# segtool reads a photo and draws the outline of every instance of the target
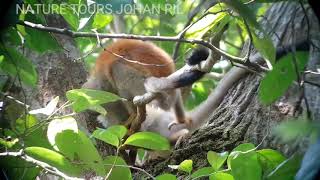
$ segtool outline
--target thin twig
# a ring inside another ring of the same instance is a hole
[[[110,164],[102,164],[108,166],[120,167],[134,169],[140,171],[144,173],[152,179],[155,180],[156,178],[149,173],[143,169],[138,167],[127,165],[118,165],[114,164],[116,165]]]
[[[305,73],[303,74],[311,74],[316,75],[320,75],[320,72],[316,72],[308,70],[303,72]]]
[[[18,104],[26,107],[27,108],[31,107],[30,106],[26,104],[23,102],[22,102],[15,98],[11,96],[7,95],[7,94],[0,91],[0,94],[3,96],[5,96],[3,97],[11,100]]]
[[[143,63],[139,61],[129,59],[123,56],[113,52],[105,48],[104,51],[106,51],[117,57],[130,63],[138,64],[144,66],[151,66],[162,67],[167,66],[175,62],[170,62],[163,64],[157,64]]]

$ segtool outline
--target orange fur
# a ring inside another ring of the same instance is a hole
[[[173,61],[169,55],[160,48],[149,42],[145,42],[140,40],[118,40],[109,46],[101,53],[96,62],[95,70],[95,74],[101,74],[98,72],[104,72],[107,77],[110,77],[112,73],[112,66],[116,61],[120,61],[122,63],[127,64],[131,67],[135,68],[141,72],[145,73],[146,77],[152,76],[157,77],[164,77],[169,75],[174,72],[175,68]],[[113,54],[119,55],[131,61],[135,61],[146,64],[151,64],[149,65],[145,65],[128,61],[119,57]]]

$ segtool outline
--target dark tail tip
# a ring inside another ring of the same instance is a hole
[[[208,49],[203,47],[198,47],[200,48],[195,49],[192,53],[187,59],[187,63],[190,65],[194,65],[198,64],[202,61],[206,60],[208,58],[209,54],[209,53]]]

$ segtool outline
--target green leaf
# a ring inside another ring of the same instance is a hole
[[[168,174],[167,173],[160,175],[156,177],[156,180],[177,180],[176,176],[172,174]]]
[[[224,163],[228,157],[228,152],[218,153],[211,151],[210,150],[207,154],[207,159],[210,164],[216,171],[219,170]]]
[[[36,51],[40,53],[43,53],[49,51],[54,51],[61,50],[61,47],[51,33],[47,32],[45,32],[30,28],[25,28],[25,32],[27,33],[25,36],[27,46],[31,49]],[[40,24],[44,24],[44,23],[41,19],[40,15],[38,15],[29,13],[25,16],[25,20],[33,23]]]
[[[281,163],[285,160],[285,157],[279,152],[275,150],[269,149],[267,149],[257,150],[259,161],[262,166],[264,174],[268,174],[269,173]]]
[[[191,160],[185,160],[179,164],[178,169],[178,170],[189,173],[190,174],[193,168],[193,161]]]
[[[2,31],[2,38],[3,42],[4,42],[9,45],[18,46],[23,44],[23,40],[22,37],[19,36],[19,32],[18,32],[17,28],[13,27],[9,27],[3,30]]]
[[[8,48],[3,46],[3,44],[0,44],[0,54],[4,55],[4,59],[0,65],[0,70],[7,73],[15,78],[18,74],[22,82],[26,84],[27,85],[34,86],[36,85],[38,76],[35,68],[31,61],[25,57],[19,52],[14,48]]]
[[[253,38],[253,42],[254,46],[260,53],[266,62],[270,69],[271,68],[273,67],[271,66],[275,64],[276,50],[270,37],[266,35],[265,35],[262,37],[258,36],[260,35],[255,34],[255,31],[251,30]]]
[[[232,174],[235,179],[245,179],[256,180],[260,180],[262,176],[262,169],[259,163],[257,153],[252,150],[256,147],[252,144],[247,143],[249,144],[242,144],[235,148],[231,153],[228,159],[229,160],[230,158],[230,162],[231,172]]]
[[[208,176],[214,173],[215,172],[217,172],[211,167],[205,167],[201,168],[195,171],[191,176],[191,178],[195,179],[198,178]]]
[[[293,54],[291,53],[279,59],[277,63],[274,65],[274,69],[265,76],[261,82],[259,90],[259,97],[262,103],[266,104],[270,104],[275,101],[280,97],[282,96],[292,83],[293,81],[297,79],[297,76],[295,67],[293,61]],[[302,71],[306,64],[308,60],[308,52],[296,52],[295,57],[297,61],[297,69],[299,73]],[[272,86],[272,92],[270,89]]]
[[[37,127],[36,129],[34,128],[29,129],[26,133],[27,134],[23,139],[23,140],[25,147],[32,146],[36,146],[43,147],[48,149],[52,149],[52,147],[50,143],[48,141],[46,137],[46,127]],[[36,124],[35,124],[36,126],[39,122]]]
[[[248,34],[249,34],[248,30],[250,31],[251,34],[253,39],[252,39],[254,47],[258,50],[266,62],[268,67],[271,69],[272,69],[272,67],[275,63],[276,53],[276,49],[273,44],[273,42],[269,36],[262,30],[256,27],[254,27],[249,25],[249,29],[247,29],[243,21],[238,19],[236,21],[239,26],[240,26],[242,30]]]
[[[132,135],[126,140],[124,144],[129,145],[140,147],[153,150],[168,150],[170,149],[170,145],[169,140],[158,134],[150,132],[139,132]]]
[[[76,121],[73,117],[69,116],[70,117],[59,118],[61,119],[55,119],[50,122],[47,129],[47,137],[50,144],[57,150],[59,150],[57,146],[56,145],[56,138],[57,134],[62,132],[65,130],[71,130],[75,132],[76,133],[78,133],[78,126]]]
[[[189,28],[186,33],[185,36],[189,38],[200,39],[210,30],[212,32],[216,33],[220,32],[225,25],[229,22],[230,18],[229,14],[224,12],[223,13],[215,14],[209,14],[204,17]]]
[[[105,176],[105,170],[102,161],[102,159],[97,150],[94,146],[91,141],[82,131],[78,131],[78,133],[77,133],[72,130],[65,130],[60,133],[57,134],[55,139],[56,145],[61,153],[62,153],[70,159],[80,161],[80,165],[82,162],[83,164],[86,169],[90,169],[94,170],[97,174],[101,176]]]
[[[106,27],[106,25],[107,25],[113,20],[113,16],[100,13],[96,13],[94,19],[92,27],[98,29],[100,29]]]
[[[48,164],[53,167],[54,167],[63,172],[69,175],[75,176],[79,176],[80,175],[82,171],[80,167],[76,165],[74,165],[66,158],[60,154],[56,152],[45,148],[39,147],[27,147],[24,151],[26,154],[27,155],[35,159]]]
[[[218,173],[215,173],[209,177],[209,180],[234,180],[234,177],[231,175],[226,173],[220,172],[216,172]]]
[[[286,160],[279,165],[269,174],[268,175],[266,179],[269,180],[289,180],[294,179],[295,176],[297,172],[300,167],[300,164],[302,157],[296,155]]]
[[[93,15],[86,15],[88,16],[82,15],[84,16],[80,18],[79,22],[79,26],[77,30],[78,31],[85,29],[87,28],[85,27],[89,27],[92,21],[91,18]]]
[[[71,26],[72,30],[77,30],[79,26],[79,18],[73,9],[67,5],[63,6],[58,6],[59,8],[58,13],[59,11],[59,14],[63,16],[63,18],[67,21],[70,26]]]
[[[11,148],[18,142],[20,141],[18,140],[20,139],[16,138],[10,140],[6,140],[2,138],[0,138],[0,145],[6,146],[5,147],[10,149]]]
[[[6,175],[6,179],[15,179],[13,180],[20,179],[32,180],[36,179],[41,169],[33,164],[25,161],[19,157],[6,156],[2,156],[1,158],[0,156],[0,166],[5,173]]]
[[[95,130],[92,135],[94,137],[107,143],[116,147],[119,147],[119,140],[117,136],[109,131],[105,130],[106,129],[102,129],[98,128],[100,129]]]
[[[113,167],[110,175],[108,178],[110,180],[131,180],[132,178],[131,172],[130,169],[126,163],[121,157],[117,156],[107,156],[103,161],[104,167],[105,165],[106,173],[108,173],[109,172],[113,164],[115,165],[119,165],[120,166],[115,166]]]
[[[124,138],[123,137],[127,134],[127,128],[125,126],[121,125],[114,125],[110,127],[106,130],[109,131],[110,131],[110,132],[118,137],[120,141]]]
[[[108,92],[90,89],[75,89],[68,91],[66,94],[68,100],[72,102],[73,102],[73,106],[72,106],[75,112],[80,112],[95,106],[100,105],[106,103],[113,102],[118,100],[121,98],[113,94]]]
[[[23,116],[19,118],[15,121],[15,128],[19,133],[23,133],[26,130],[30,128],[38,123],[38,119],[35,116],[31,115],[27,114],[29,115]]]
[[[261,29],[260,25],[259,24],[256,19],[255,14],[253,13],[254,11],[250,9],[247,5],[243,4],[240,0],[226,0],[228,1],[223,1],[230,7],[240,14],[241,17],[248,21],[249,25],[253,26],[256,29]]]
[[[95,105],[97,106],[91,106],[88,108],[89,110],[97,112],[104,116],[108,115],[107,114],[107,111],[106,110],[103,106],[99,105]]]

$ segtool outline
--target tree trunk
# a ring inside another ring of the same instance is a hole
[[[298,150],[302,150],[298,143],[289,144],[283,144],[276,138],[271,133],[272,128],[279,123],[293,116],[291,110],[295,108],[297,102],[299,102],[302,92],[295,84],[289,89],[285,96],[275,103],[269,106],[264,106],[260,104],[257,94],[261,78],[255,74],[249,74],[237,82],[228,92],[224,99],[218,108],[213,111],[209,121],[199,129],[185,138],[176,146],[174,151],[168,159],[156,160],[148,163],[144,168],[153,175],[158,175],[167,172],[174,171],[167,167],[171,164],[178,164],[186,159],[192,159],[195,168],[202,167],[208,165],[206,158],[207,151],[212,150],[217,152],[230,151],[238,145],[242,143],[250,142],[256,145],[261,144],[259,147],[266,147],[281,150],[284,154],[289,155]],[[313,23],[317,22],[310,7],[305,5],[308,16],[307,20],[303,9],[300,4],[292,2],[282,2],[280,3],[274,3],[268,11],[262,21],[262,27],[269,32],[276,47],[288,45],[305,40],[309,37],[308,34],[314,34],[311,30],[319,32],[318,25]],[[305,95],[307,96],[309,108],[315,117],[319,117],[319,98],[320,92],[318,88],[307,85],[305,89]],[[309,62],[310,69],[316,69],[315,63],[319,65],[318,57],[320,52],[316,52],[311,47],[312,55]],[[313,77],[313,82],[319,82],[320,79]],[[137,172],[136,177],[144,176],[141,173]],[[286,106],[279,106],[280,102]],[[304,107],[303,102],[298,104]],[[320,43],[313,41],[314,45]]]

